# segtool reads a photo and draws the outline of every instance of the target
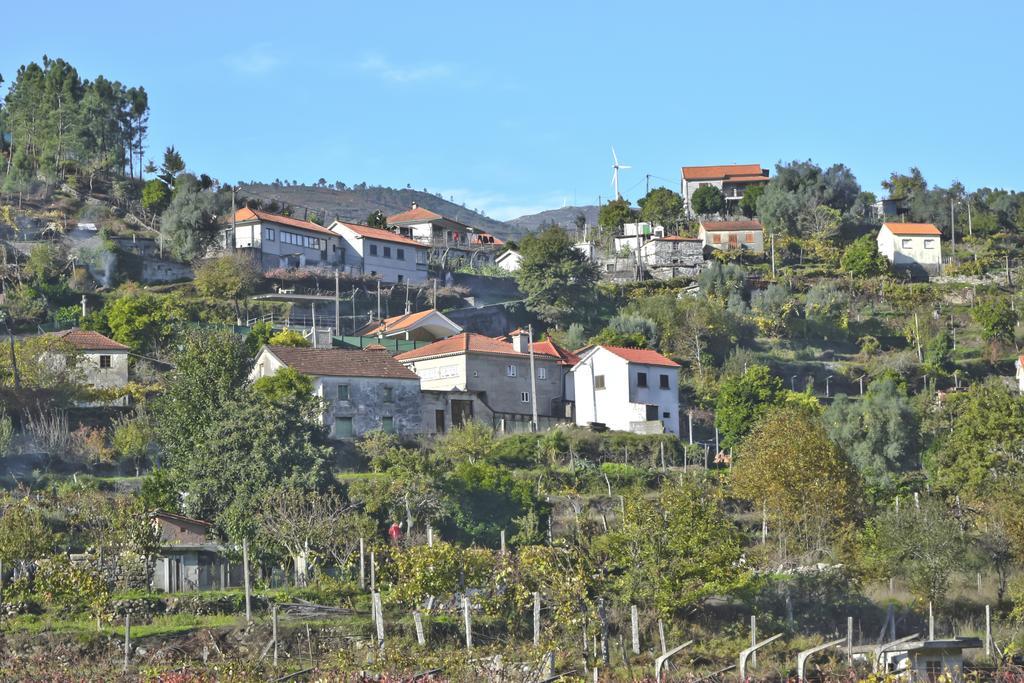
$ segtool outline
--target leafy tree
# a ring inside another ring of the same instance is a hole
[[[181,505],[181,496],[174,478],[167,468],[154,468],[142,481],[139,494],[139,499],[147,511],[161,510],[173,513],[179,513]]]
[[[650,319],[632,313],[621,313],[610,320],[608,326],[589,341],[593,344],[602,344],[638,348],[656,348],[658,344],[658,330],[656,324]]]
[[[174,146],[170,146],[165,149],[162,162],[160,168],[159,178],[164,182],[167,187],[175,188],[177,176],[185,170],[185,164],[181,155]]]
[[[795,550],[819,558],[828,552],[828,544],[842,528],[857,519],[860,484],[856,470],[838,447],[830,441],[818,417],[801,407],[785,406],[776,408],[764,414],[740,444],[733,471],[733,489],[736,494],[766,511],[770,527],[777,528],[780,551],[785,554]]]
[[[888,191],[890,198],[900,200],[907,199],[927,191],[927,184],[920,170],[916,167],[912,167],[909,174],[901,174],[897,172],[892,172],[889,179],[882,181],[881,186]]]
[[[175,181],[173,194],[170,203],[161,216],[161,231],[165,236],[172,253],[182,260],[190,261],[203,255],[216,235],[216,217],[223,207],[216,194],[202,188],[198,179],[191,174],[182,173]]]
[[[149,353],[165,344],[171,337],[177,323],[183,322],[185,315],[176,297],[170,296],[161,297],[151,293],[129,291],[108,304],[106,311],[106,323],[114,339],[140,353]]]
[[[483,462],[462,461],[456,464],[444,481],[444,487],[453,503],[449,525],[445,526],[450,536],[467,542],[494,545],[498,543],[501,530],[517,529],[516,520],[525,517],[527,513],[538,505],[533,496],[534,489],[530,482],[513,477],[507,469]]]
[[[852,400],[844,394],[838,394],[824,413],[823,419],[828,436],[844,450],[860,473],[868,487],[878,492],[891,492],[895,487],[897,475],[910,469],[917,464],[920,442],[918,417],[905,390],[891,378],[886,377],[872,382],[861,400]]]
[[[725,208],[725,197],[721,190],[713,185],[702,185],[696,189],[691,198],[691,205],[694,212],[698,215],[710,215],[719,214],[723,212]]]
[[[50,243],[40,243],[33,246],[24,267],[24,271],[35,284],[44,285],[59,278],[67,266],[67,257],[63,250],[58,244]]]
[[[748,218],[754,218],[757,214],[757,203],[765,191],[765,183],[758,183],[747,187],[744,191],[743,197],[740,199],[739,206],[740,211]]]
[[[156,213],[161,213],[168,206],[171,195],[166,184],[160,179],[151,179],[144,184],[142,194],[142,203],[143,207]]]
[[[18,499],[6,497],[0,506],[0,556],[5,568],[24,564],[47,553],[52,549],[55,539],[45,523],[40,509],[32,505],[27,497]]]
[[[951,495],[959,494],[970,500],[983,500],[994,484],[1004,477],[1018,472],[1024,459],[1024,400],[996,377],[987,381],[973,384],[964,392],[947,396],[942,407],[939,433],[940,439],[928,463],[938,489]]]
[[[640,218],[654,225],[660,225],[670,228],[676,228],[684,217],[684,205],[681,195],[667,188],[654,188],[644,197],[637,202],[640,208]]]
[[[939,500],[925,499],[920,502],[920,510],[911,505],[905,505],[898,511],[894,508],[888,508],[876,517],[868,521],[860,541],[862,564],[870,575],[878,578],[899,577],[905,579],[911,591],[920,602],[941,603],[948,589],[951,575],[965,565],[966,549],[959,524]]]
[[[782,383],[780,379],[772,375],[768,367],[761,365],[753,365],[748,367],[742,375],[729,377],[722,381],[715,404],[715,424],[720,433],[721,445],[726,448],[737,444],[772,406],[777,405],[782,398]]]
[[[1018,315],[1007,297],[990,297],[979,302],[971,309],[971,314],[976,323],[981,327],[983,339],[990,342],[999,342],[1013,345],[1015,337],[1014,331],[1018,321]]]
[[[890,265],[883,255],[879,252],[876,240],[872,235],[864,235],[853,242],[844,249],[841,261],[841,268],[856,277],[870,277],[887,273]]]
[[[442,462],[453,464],[464,462],[472,463],[489,461],[498,443],[492,428],[480,421],[469,421],[462,426],[451,430],[446,434],[435,441],[434,448],[434,455]]]
[[[219,300],[230,299],[234,304],[236,316],[240,316],[239,300],[252,293],[262,278],[262,274],[251,259],[240,253],[230,253],[205,262],[196,270],[194,283],[197,289],[204,296]]]
[[[237,393],[246,383],[250,366],[250,357],[243,341],[238,336],[226,331],[199,330],[182,333],[179,348],[173,358],[174,368],[167,376],[163,394],[155,400],[153,413],[158,439],[172,466],[177,462],[195,456],[210,426],[221,421],[225,410]]]
[[[749,584],[752,574],[740,564],[743,551],[741,534],[710,490],[689,482],[664,485],[655,501],[644,495],[629,495],[622,524],[597,542],[604,569],[613,576],[612,583],[622,601],[651,606],[664,618],[690,614],[710,597],[734,594]]]
[[[527,298],[526,307],[548,322],[564,327],[580,318],[594,300],[598,269],[574,245],[568,234],[561,228],[553,227],[536,234],[530,233],[522,240],[521,249],[522,261],[516,275],[517,281]]]
[[[295,330],[285,329],[274,333],[269,339],[267,343],[272,346],[280,346],[302,348],[308,348],[312,346],[311,342],[303,336],[303,334]]]
[[[311,378],[298,372],[292,368],[282,367],[272,375],[259,378],[252,384],[252,391],[266,401],[284,406],[297,405],[307,402],[313,395],[313,384]]]
[[[142,464],[149,452],[151,443],[154,439],[153,429],[146,414],[141,412],[133,418],[123,417],[114,420],[111,442],[112,447],[115,453],[122,458],[128,459],[134,462],[137,476]]]
[[[256,354],[263,345],[269,344],[270,339],[274,336],[275,332],[273,325],[269,322],[261,321],[257,321],[251,328],[249,333],[245,338],[245,342],[251,356],[255,356]]]
[[[385,229],[387,228],[387,218],[383,212],[379,210],[376,210],[369,215],[367,219],[367,225],[374,228]]]
[[[617,230],[625,223],[632,222],[635,215],[628,201],[624,199],[620,198],[608,202],[600,208],[598,218],[598,225],[608,231],[613,231]]]

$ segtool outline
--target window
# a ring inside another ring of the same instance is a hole
[[[522,392],[521,395],[521,402],[524,403],[529,403],[530,401],[530,396],[529,392]]]
[[[648,386],[647,377],[647,372],[637,372],[637,386],[642,388]]]
[[[399,247],[396,251],[396,256],[397,260],[405,261],[405,254],[404,249],[400,248]]]
[[[668,419],[670,419],[671,415],[671,413],[669,412],[663,412],[662,414],[663,418]]]
[[[908,239],[905,239],[901,240],[901,248],[906,249],[907,249],[911,248],[912,240]]]
[[[716,244],[720,244],[721,242],[721,235],[717,233],[716,233],[712,235],[712,243]]]
[[[600,390],[605,389],[605,377],[602,375],[596,375],[594,378],[594,383],[595,389]]]
[[[547,368],[542,367],[537,369],[537,380],[547,380]]]
[[[267,241],[274,241],[275,239],[275,230],[272,228],[267,228],[266,231],[266,237]]]
[[[926,666],[926,673],[928,681],[933,683],[938,680],[943,676],[942,660],[926,660],[925,664]]]
[[[377,245],[373,244],[372,243],[369,247],[369,254],[372,256],[377,256],[378,250]]]
[[[383,432],[388,433],[394,433],[394,418],[390,416],[382,416],[381,428]]]
[[[385,258],[390,258],[391,256],[391,248],[387,246],[383,247],[383,254]]]
[[[517,377],[517,366],[513,364],[509,364],[506,369],[506,373],[508,377]]]
[[[339,384],[337,387],[337,400],[342,401],[348,401],[350,397],[349,390],[349,385],[345,384]]]
[[[397,281],[399,284],[403,282],[404,281],[404,277],[402,274],[398,274],[397,277]]]
[[[669,376],[666,374],[661,374],[659,380],[659,385],[661,389],[669,389],[670,387],[669,380]]]
[[[353,421],[352,417],[336,417],[335,422],[334,436],[337,438],[345,438],[353,436]]]
[[[105,369],[111,368],[111,355],[99,355],[99,367]]]
[[[393,402],[393,387],[387,386],[383,388],[383,400],[386,402]]]
[[[933,249],[934,247],[935,240],[933,239],[925,239],[923,243],[924,248],[927,249]]]
[[[754,241],[754,235],[752,232],[749,232],[745,233],[745,242],[748,243],[753,243]]]

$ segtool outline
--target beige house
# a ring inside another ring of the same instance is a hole
[[[326,228],[311,222],[258,210],[243,208],[236,211],[231,224],[225,231],[224,249],[247,251],[266,270],[282,267],[329,266],[344,266],[344,253],[340,236]]]
[[[531,423],[534,400],[539,418],[555,418],[563,413],[564,382],[559,358],[544,352],[535,345],[533,356],[535,379],[531,381],[531,355],[526,331],[518,330],[511,335],[512,342],[472,333],[462,333],[415,350],[399,354],[394,358],[418,375],[423,392],[448,392],[446,400],[433,399],[432,413],[423,417],[423,425],[436,429],[443,425],[445,429],[472,420],[486,421],[490,416],[495,427],[512,422]],[[486,408],[487,415],[480,415],[478,402]]]
[[[761,168],[760,164],[734,164],[730,165],[700,166],[681,167],[681,192],[688,215],[693,215],[691,209],[692,198],[697,189],[705,185],[711,185],[720,189],[725,197],[727,206],[725,215],[733,215],[739,213],[736,208],[746,189],[753,184],[767,183],[769,179],[769,170]]]
[[[129,377],[129,348],[97,332],[73,328],[52,335],[57,339],[68,344],[81,354],[83,361],[79,368],[85,383],[99,389],[119,388],[127,385]]]
[[[764,252],[763,228],[758,220],[731,220],[715,221],[707,220],[700,223],[698,235],[704,246],[722,250],[735,249],[743,249],[759,254]]]

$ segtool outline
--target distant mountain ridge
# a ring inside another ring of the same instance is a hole
[[[303,218],[307,211],[312,211],[325,218],[328,223],[336,219],[350,222],[365,223],[370,215],[378,210],[387,215],[393,215],[409,209],[414,204],[449,218],[490,233],[504,240],[520,238],[525,231],[517,226],[493,219],[431,193],[417,190],[362,185],[354,187],[345,186],[343,190],[330,186],[290,185],[267,183],[241,183],[239,187],[239,197],[259,199],[266,206],[270,201],[292,206],[293,217]]]
[[[585,221],[585,225],[593,226],[597,224],[600,207],[593,205],[586,206],[569,206],[518,217],[507,222],[511,226],[524,233],[536,231],[541,225],[555,223],[560,225],[567,230],[572,230],[576,227],[577,215],[583,214]]]

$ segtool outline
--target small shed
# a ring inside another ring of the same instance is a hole
[[[231,565],[222,546],[211,535],[212,523],[158,510],[151,514],[151,518],[160,531],[161,547],[154,561],[152,584],[153,589],[171,593],[210,590],[221,590],[240,584],[240,567]]]
[[[891,674],[912,682],[931,682],[940,680],[963,681],[963,650],[983,647],[981,639],[972,637],[956,637],[951,639],[917,640],[907,641],[882,653],[885,673]]]

